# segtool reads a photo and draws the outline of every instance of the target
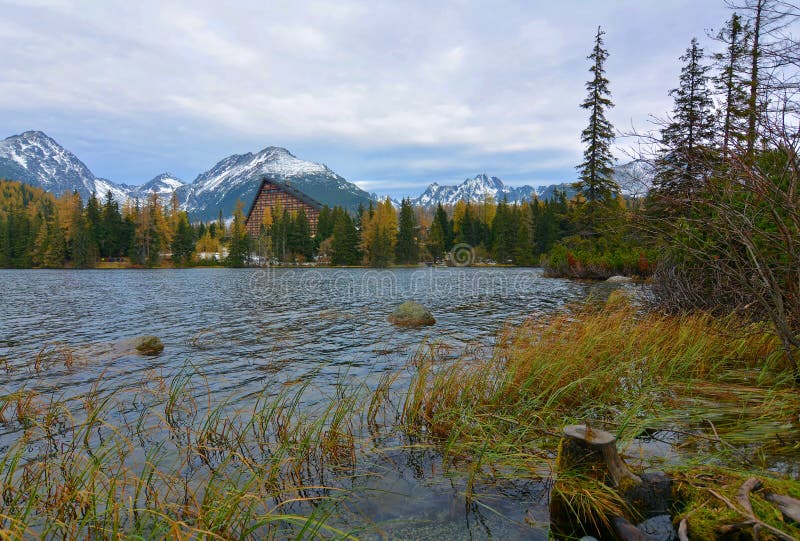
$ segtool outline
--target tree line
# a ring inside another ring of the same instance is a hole
[[[319,213],[316,234],[312,240],[307,235],[309,221],[303,212],[292,214],[282,211],[266,213],[260,233],[253,242],[252,251],[256,262],[302,262],[314,260],[333,265],[384,267],[391,265],[408,265],[449,262],[450,253],[456,245],[466,245],[472,253],[469,261],[518,265],[534,265],[560,240],[574,232],[577,226],[578,208],[562,191],[552,199],[510,203],[489,198],[481,202],[459,202],[451,207],[437,206],[433,208],[414,207],[406,198],[397,210],[389,199],[371,204],[353,214],[340,207],[323,207]],[[615,201],[623,208],[628,204],[622,197]]]
[[[177,199],[173,197],[169,204],[162,204],[157,194],[150,194],[145,201],[132,200],[122,206],[108,193],[102,204],[94,194],[84,203],[77,191],[56,197],[44,190],[14,181],[0,180],[0,267],[25,268],[35,267],[50,268],[91,268],[102,260],[120,261],[124,258],[138,266],[158,266],[166,256],[176,265],[190,264],[197,249],[218,251],[228,232],[221,218],[218,223],[192,225],[186,212],[179,209]]]

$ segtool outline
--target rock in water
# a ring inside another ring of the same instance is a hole
[[[615,275],[610,277],[606,280],[606,282],[615,283],[624,283],[633,282],[632,278],[624,276],[619,275]]]
[[[153,356],[159,355],[164,350],[164,345],[158,337],[152,336],[144,336],[137,339],[135,345],[136,351],[142,355]]]
[[[426,308],[420,304],[412,301],[406,301],[396,308],[394,312],[388,317],[389,322],[399,326],[412,327],[416,327],[435,324],[435,320],[431,313]]]

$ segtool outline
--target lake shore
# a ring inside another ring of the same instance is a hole
[[[771,491],[797,496],[798,401],[773,337],[765,327],[700,315],[676,319],[646,312],[613,289],[608,301],[581,302],[517,321],[499,333],[494,348],[470,347],[453,351],[454,344],[416,330],[400,339],[417,336],[413,348],[397,354],[403,363],[372,374],[353,367],[331,373],[328,385],[290,369],[247,387],[240,382],[261,369],[258,363],[224,378],[237,385],[220,387],[219,361],[203,362],[202,352],[221,338],[210,333],[193,337],[194,364],[181,363],[172,351],[179,336],[165,335],[166,352],[150,361],[119,346],[110,353],[87,356],[67,345],[41,350],[34,365],[5,364],[12,383],[95,374],[89,387],[55,393],[25,385],[0,399],[2,430],[21,435],[17,442],[6,442],[0,455],[0,475],[15,481],[0,526],[15,534],[89,533],[93,527],[135,535],[238,535],[247,530],[276,540],[312,531],[316,537],[375,538],[376,534],[462,536],[483,523],[493,536],[547,538],[547,498],[554,476],[558,442],[563,425],[587,420],[618,435],[623,455],[635,471],[655,467],[668,471],[677,485],[673,520],[687,517],[692,538],[703,538],[737,517],[708,491],[733,498],[743,478],[756,474]],[[342,314],[314,308],[304,324],[342,322]],[[578,484],[576,494],[594,498],[583,508],[603,515],[595,494]],[[220,272],[228,277],[256,277],[258,270]],[[453,277],[479,275],[480,269],[447,270]],[[89,284],[105,273],[80,273],[73,276]],[[754,507],[763,514],[770,504],[754,493]],[[437,325],[448,325],[448,316],[436,302]],[[119,359],[109,365],[91,366],[110,354]],[[232,356],[230,342],[222,342],[219,356]],[[274,353],[298,346],[283,341]],[[788,528],[767,515],[764,520],[779,528]],[[275,276],[296,279],[290,268]],[[120,379],[114,369],[138,375]],[[531,494],[542,494],[543,502],[532,504]],[[392,349],[387,337],[375,342]]]

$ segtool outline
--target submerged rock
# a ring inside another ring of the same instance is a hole
[[[606,282],[615,283],[626,283],[631,282],[634,280],[632,278],[624,276],[619,275],[615,275],[610,277],[606,280]]]
[[[389,322],[399,326],[412,327],[416,327],[435,324],[436,321],[430,312],[425,307],[418,303],[411,301],[406,301],[396,308],[394,312],[388,316]]]
[[[164,345],[158,337],[152,336],[143,336],[135,340],[135,348],[138,353],[142,355],[153,356],[159,355],[164,350]]]
[[[678,536],[671,519],[669,515],[657,515],[639,524],[637,528],[647,535],[655,541],[678,541]]]

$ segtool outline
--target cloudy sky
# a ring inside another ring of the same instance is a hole
[[[31,129],[43,130],[83,160],[97,176],[137,185],[166,170],[189,182],[227,155],[283,145],[300,158],[321,162],[370,191],[397,196],[418,194],[431,181],[454,183],[484,171],[514,185],[572,181],[581,156],[580,131],[588,120],[578,105],[583,98],[590,49],[597,25],[604,27],[610,57],[606,66],[616,107],[608,116],[619,130],[647,129],[649,114],[662,115],[672,107],[667,91],[676,85],[681,55],[694,35],[710,47],[706,31],[718,28],[730,14],[721,0],[618,0],[393,2],[340,0],[332,1],[125,1],[0,0],[0,32],[6,45],[0,59],[0,138]],[[618,158],[625,162],[630,140],[619,140]]]

